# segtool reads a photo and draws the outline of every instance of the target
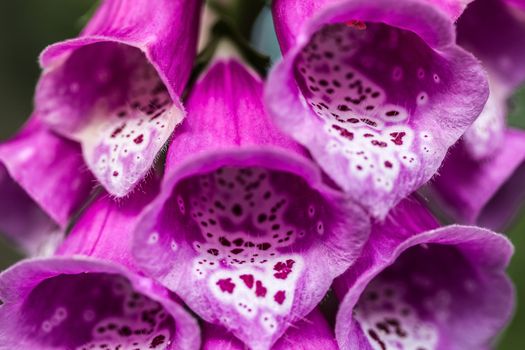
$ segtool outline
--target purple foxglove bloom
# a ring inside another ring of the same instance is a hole
[[[160,194],[147,209],[136,232],[134,251],[138,264],[151,275],[179,295],[189,307],[207,322],[223,326],[252,349],[268,349],[286,330],[289,325],[307,315],[325,295],[334,277],[344,272],[355,259],[368,235],[369,223],[365,213],[326,183],[318,168],[303,154],[302,149],[277,131],[265,114],[262,102],[262,81],[235,60],[216,62],[193,89],[186,104],[188,115],[183,125],[176,131],[168,153],[165,179]]]
[[[458,22],[458,40],[460,44],[480,58],[489,73],[490,95],[484,110],[462,138],[462,144],[454,148],[440,170],[440,174],[433,183],[433,187],[454,219],[464,223],[476,223],[494,229],[501,229],[512,219],[525,195],[524,185],[525,133],[518,130],[512,130],[506,126],[507,108],[507,101],[516,87],[525,81],[525,19],[517,17],[517,12],[512,10],[501,0],[480,0],[470,5]]]
[[[396,1],[392,0],[353,0],[332,2],[319,0],[276,0],[274,4],[274,16],[279,39],[285,53],[283,60],[274,67],[267,82],[266,99],[269,111],[280,128],[307,147],[315,159],[332,179],[346,192],[365,206],[373,216],[383,218],[392,206],[429,180],[436,172],[450,146],[455,143],[482,110],[488,94],[487,82],[480,66],[473,56],[456,45],[452,16],[445,13],[439,5],[449,2],[413,0]]]
[[[83,162],[77,145],[54,134],[34,122],[30,122],[18,135],[0,145],[0,232],[4,233],[27,253],[32,255],[43,254],[54,249],[71,217],[80,207],[89,195],[93,179],[87,170],[83,171]]]
[[[37,87],[36,106],[40,119],[55,131],[81,144],[84,161],[100,183],[113,195],[119,197],[125,196],[145,175],[176,126],[183,119],[184,111],[179,99],[191,71],[196,48],[201,0],[105,0],[79,37],[52,45],[43,52],[39,59],[44,71]]]
[[[315,310],[304,319],[291,326],[272,348],[272,350],[337,350],[338,348],[332,331],[320,311]],[[244,350],[245,346],[239,340],[222,328],[206,323],[203,326],[203,350]]]
[[[464,136],[464,140],[469,151],[474,159],[481,159],[491,156],[498,151],[502,145],[505,131],[507,111],[506,101],[517,87],[525,81],[525,19],[518,18],[517,13],[513,12],[506,4],[504,0],[479,0],[470,5],[458,22],[458,43],[466,49],[475,54],[482,62],[489,74],[490,95],[484,110]]]
[[[465,142],[458,144],[448,157],[440,171],[440,175],[434,179],[432,184],[434,192],[443,203],[445,210],[461,223],[473,223],[493,229],[502,229],[514,218],[525,198],[525,188],[524,184],[525,174],[525,131],[508,128],[505,132],[502,145],[496,155],[479,161],[473,158]]]
[[[197,323],[184,309],[174,294],[150,279],[142,276],[135,268],[130,255],[131,234],[139,212],[155,193],[153,185],[143,193],[136,193],[118,204],[105,195],[98,199],[83,215],[59,251],[60,256],[44,259],[25,260],[0,275],[0,299],[3,303],[0,307],[0,349],[31,349],[40,350],[63,349],[153,349],[192,350],[200,347],[200,335]]]
[[[373,225],[371,237],[358,261],[342,276],[336,280],[335,289],[341,301],[336,321],[336,338],[341,349],[385,350],[396,349],[459,350],[489,348],[490,343],[510,318],[514,302],[514,293],[512,285],[504,270],[507,266],[513,250],[511,243],[503,236],[482,228],[456,225],[441,227],[425,208],[414,198],[409,197],[394,208],[384,223]]]
[[[199,349],[199,329],[196,322],[167,290],[152,281],[118,265],[107,261],[83,257],[72,258],[54,257],[54,258],[26,260],[16,265],[0,275],[0,297],[4,303],[0,308],[0,349],[28,349],[41,350],[64,349],[86,350],[99,349],[157,349],[188,350]]]

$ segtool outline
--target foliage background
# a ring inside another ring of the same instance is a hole
[[[24,0],[22,1],[0,1],[0,140],[4,140],[15,133],[24,122],[31,112],[34,87],[40,71],[37,62],[38,53],[48,44],[75,36],[82,27],[81,18],[92,6],[94,0]],[[516,247],[516,253],[512,261],[509,272],[517,287],[518,307],[514,319],[502,337],[498,350],[510,350],[525,349],[525,304],[521,304],[525,299],[525,210],[507,232]],[[515,108],[511,116],[511,124],[525,128],[525,88],[516,94],[513,103]],[[0,270],[4,269],[21,258],[20,254],[13,250],[6,241],[0,238]]]

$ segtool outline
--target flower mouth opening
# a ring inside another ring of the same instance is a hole
[[[42,108],[46,115],[46,120],[51,123],[56,119],[59,123],[56,128],[69,126],[68,122],[77,123],[76,128],[82,127],[86,120],[81,120],[92,118],[97,108],[103,108],[107,118],[118,118],[125,120],[136,114],[140,114],[151,117],[172,105],[172,101],[165,86],[154,67],[150,64],[144,53],[137,48],[118,43],[106,42],[99,42],[75,49],[64,62],[48,72],[49,77],[43,82],[53,86],[52,91],[45,91],[48,99],[47,104]],[[64,117],[59,115],[60,111],[56,107],[60,104],[68,106],[73,114],[64,121]],[[74,129],[68,131],[73,132],[78,131]]]
[[[79,350],[104,349],[168,349],[175,331],[175,320],[168,313],[161,304],[134,289],[128,279],[116,274],[104,273],[87,273],[72,275],[59,275],[42,281],[29,294],[21,309],[21,319],[25,328],[33,341],[44,345]]]
[[[432,142],[432,134],[427,130],[416,130],[416,124],[423,113],[432,109],[450,79],[446,62],[418,36],[413,32],[393,27],[383,23],[352,20],[346,23],[328,24],[316,32],[295,59],[294,75],[304,99],[323,126],[324,131],[331,138],[326,147],[329,153],[341,155],[349,161],[351,173],[359,179],[372,178],[375,187],[388,192],[392,190],[401,170],[413,168],[436,149]]]
[[[479,287],[478,276],[466,259],[455,247],[437,244],[423,244],[410,248],[399,256],[395,263],[383,271],[372,280],[361,295],[354,309],[354,318],[373,348],[384,350],[403,348],[434,350],[445,346],[442,339],[458,336],[454,330],[456,314],[461,316],[471,308],[475,310],[483,301],[476,292]]]
[[[172,264],[178,264],[180,259],[187,264],[185,274],[190,273],[193,286],[201,284],[211,308],[226,308],[215,316],[221,323],[231,329],[238,329],[243,325],[235,323],[237,318],[245,319],[255,324],[267,338],[275,334],[281,327],[282,319],[287,317],[290,312],[305,270],[305,255],[324,241],[329,239],[327,233],[335,227],[333,220],[339,215],[320,193],[310,187],[303,178],[293,173],[257,167],[222,167],[211,172],[190,176],[179,182],[166,203],[154,230],[146,239],[148,244],[161,246],[163,261],[171,255]],[[186,298],[186,302],[191,306],[193,300]],[[181,235],[173,235],[174,231]]]
[[[37,97],[37,107],[46,123],[61,134],[81,142],[85,161],[97,178],[113,195],[121,197],[127,194],[138,181],[142,179],[150,168],[156,156],[168,139],[175,127],[183,119],[182,111],[173,100],[155,68],[148,60],[145,54],[137,48],[118,43],[102,42],[84,46],[74,50],[66,60],[45,73],[40,82]]]

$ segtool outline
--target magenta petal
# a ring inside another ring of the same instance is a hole
[[[2,175],[0,192],[2,211],[3,222],[7,234],[20,243],[22,247],[30,254],[36,254],[46,243],[48,238],[55,241],[56,236],[47,234],[65,229],[71,217],[87,199],[93,184],[92,177],[84,167],[79,149],[77,145],[54,134],[44,128],[32,119],[28,125],[16,136],[0,145],[0,174]]]
[[[81,216],[58,251],[59,257],[37,260],[25,260],[0,275],[0,298],[3,303],[0,309],[0,333],[2,337],[0,348],[41,349],[62,349],[123,348],[190,350],[197,349],[200,343],[199,329],[196,322],[184,309],[175,295],[154,281],[141,276],[130,255],[131,235],[141,210],[158,192],[158,180],[150,177],[141,189],[125,199],[117,202],[106,194],[102,194]]]
[[[314,16],[324,8],[331,5],[334,2],[330,0],[274,0],[272,3],[272,9],[276,32],[283,53],[285,53],[296,44],[297,39],[306,23],[310,18]],[[446,14],[453,20],[457,19],[461,14],[465,8],[472,0],[422,0],[421,3],[426,3],[430,6],[432,6]],[[359,1],[346,0],[339,2],[354,3],[359,3]],[[508,0],[511,1],[522,1],[520,0]]]
[[[200,341],[199,329],[196,321],[188,314],[171,293],[151,280],[140,276],[118,265],[105,261],[82,257],[70,258],[55,258],[27,260],[14,266],[0,275],[0,331],[1,336],[0,349],[32,349],[36,350],[65,349],[83,349],[102,348],[103,343],[112,348],[131,348],[132,344],[141,349],[154,349],[189,350],[198,349]]]
[[[480,113],[488,95],[487,83],[481,68],[473,56],[455,45],[453,21],[430,4],[415,0],[397,1],[384,0],[374,1],[358,1],[338,2],[319,11],[301,27],[297,42],[271,72],[266,87],[266,100],[268,109],[278,126],[307,148],[326,173],[353,198],[359,201],[375,217],[383,218],[393,205],[425,183],[436,173],[449,147],[453,145]]]
[[[365,214],[342,195],[326,185],[318,168],[300,152],[299,147],[276,131],[264,113],[262,102],[262,81],[235,61],[222,61],[213,65],[193,89],[187,102],[188,116],[183,126],[177,131],[169,150],[166,177],[160,194],[147,209],[136,232],[134,250],[138,263],[156,279],[181,296],[188,306],[207,322],[224,326],[252,349],[268,349],[286,330],[290,324],[306,316],[322,300],[334,277],[345,271],[355,259],[368,235],[369,223]]]
[[[490,342],[501,330],[511,316],[514,303],[514,293],[512,285],[505,271],[513,251],[511,243],[503,236],[481,228],[455,225],[437,228],[437,224],[425,208],[414,199],[406,199],[394,208],[384,223],[373,226],[371,237],[358,261],[335,283],[336,292],[342,300],[337,316],[336,335],[341,350],[360,349],[421,348],[435,350],[456,350],[488,348]]]
[[[201,0],[163,0],[153,3],[148,0],[131,1],[127,0],[108,0],[103,3],[85,29],[80,37],[50,46],[40,55],[44,72],[37,88],[36,107],[42,120],[63,135],[81,143],[86,163],[95,176],[112,195],[122,197],[131,191],[150,169],[157,156],[176,126],[182,121],[184,114],[179,98],[190,74],[196,49]]]
[[[480,115],[468,129],[462,137],[462,141],[466,150],[472,158],[480,161],[495,155],[503,147],[506,128],[506,122],[508,111],[508,102],[511,92],[508,86],[497,80],[498,79],[490,75],[489,79],[490,95]],[[456,152],[453,147],[450,152]]]
[[[291,326],[282,337],[272,348],[272,350],[337,350],[338,348],[332,330],[318,309],[313,309],[315,310],[302,320]],[[226,331],[224,328],[205,323],[203,326],[203,350],[244,350],[245,348],[242,342]]]
[[[158,194],[159,180],[156,176],[152,176],[142,184],[140,189],[124,199],[117,200],[105,193],[101,194],[82,214],[69,233],[67,238],[58,249],[56,254],[64,256],[75,256],[82,255],[112,261],[136,272],[140,271],[136,266],[131,253],[132,233],[135,229],[141,212],[152,200]]]
[[[503,83],[511,88],[515,88],[525,80],[525,46],[523,45],[525,33],[525,20],[521,18],[506,5],[504,0],[485,0],[473,2],[461,17],[457,26],[458,43],[479,58],[490,74],[494,76]],[[486,25],[489,20],[491,25]]]
[[[445,207],[459,223],[476,224],[495,229],[500,229],[509,223],[518,210],[525,196],[524,178],[525,174],[525,131],[513,129],[507,129],[502,146],[499,151],[490,158],[479,161],[474,159],[462,144],[455,147],[444,163],[439,175],[432,181],[432,185]]]
[[[0,169],[0,233],[4,234],[25,252],[30,255],[37,255],[44,254],[49,250],[53,251],[56,246],[57,241],[62,238],[61,232],[54,220],[52,220],[16,182],[12,180],[3,166]]]
[[[458,43],[481,60],[489,75],[490,95],[483,111],[464,136],[465,145],[467,150],[474,159],[482,159],[492,156],[502,147],[507,114],[507,101],[517,87],[525,81],[525,19],[519,18],[517,12],[512,10],[502,0],[486,0],[484,1],[477,1],[470,5],[458,22]]]

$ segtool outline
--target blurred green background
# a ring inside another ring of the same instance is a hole
[[[75,36],[82,26],[81,18],[90,8],[94,2],[93,0],[34,0],[12,1],[1,0],[0,6],[0,141],[14,134],[29,115],[32,109],[32,96],[39,73],[37,58],[40,51],[47,45],[56,41]],[[512,350],[525,349],[525,307],[520,301],[525,300],[525,211],[507,233],[516,246],[516,253],[512,261],[509,271],[517,287],[518,299],[518,306],[514,320],[502,337],[498,350]],[[512,125],[525,127],[525,89],[521,89],[514,99],[515,108],[511,117]],[[0,235],[0,270],[4,269],[20,258],[19,254],[9,247]]]

